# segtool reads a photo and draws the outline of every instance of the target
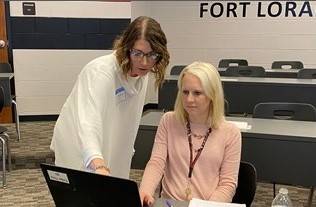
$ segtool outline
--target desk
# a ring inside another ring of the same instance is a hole
[[[307,187],[316,186],[316,165],[313,163],[316,156],[316,122],[295,121],[238,117],[225,117],[231,121],[244,121],[251,125],[251,129],[242,130],[242,160],[253,163],[257,170],[258,180],[262,181],[298,185]],[[161,112],[150,112],[142,117],[135,144],[135,154],[132,163],[132,168],[139,169],[143,169],[150,157],[155,135],[159,121],[163,113]]]
[[[301,69],[265,69],[265,77],[280,78],[297,78],[298,71]],[[226,76],[226,74],[225,73],[227,68],[218,68],[218,70],[221,76]]]
[[[280,78],[237,77],[221,77],[223,85],[225,97],[229,104],[229,113],[245,113],[252,114],[255,104],[263,102],[293,102],[310,103],[316,107],[316,79],[302,79]],[[161,109],[172,110],[175,102],[177,91],[177,81],[179,76],[166,76],[163,86],[159,89],[158,98],[158,108]]]

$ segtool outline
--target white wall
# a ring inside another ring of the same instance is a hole
[[[270,17],[258,18],[256,14],[258,1],[247,1],[252,3],[247,9],[247,17],[241,17],[241,7],[237,8],[238,17],[225,17],[215,18],[209,17],[199,18],[199,7],[201,2],[206,2],[210,4],[215,1],[146,1],[120,2],[82,1],[36,1],[37,16],[54,17],[129,18],[134,18],[140,15],[147,15],[159,20],[168,38],[168,45],[171,55],[170,67],[176,64],[188,64],[196,60],[211,62],[216,66],[221,58],[246,58],[251,65],[261,65],[269,69],[273,60],[301,60],[306,67],[316,67],[316,21],[315,13],[316,1],[311,1],[314,17],[286,17],[282,16],[274,18]],[[14,50],[15,79],[17,100],[22,115],[53,114],[58,114],[61,107],[72,87],[78,73],[84,64],[95,57],[104,54],[110,51],[65,51],[56,50],[52,51],[40,50]],[[12,16],[22,16],[21,1],[10,1]],[[157,103],[157,92],[151,84],[148,89],[146,103]],[[262,1],[263,12],[267,7],[270,1]],[[297,3],[298,11],[302,5],[302,1],[293,1]],[[224,4],[228,1],[216,1]],[[285,1],[280,1],[283,5]]]
[[[238,17],[228,17],[213,18],[208,15],[202,18],[199,17],[200,5],[201,2],[212,4],[212,2],[221,2],[225,7],[228,1],[134,1],[132,4],[132,17],[143,15],[147,15],[152,17],[159,21],[167,36],[168,40],[168,47],[171,54],[171,61],[170,66],[178,64],[188,64],[196,60],[209,62],[217,66],[220,59],[225,58],[243,58],[248,60],[249,64],[254,65],[259,65],[269,68],[274,60],[299,60],[303,62],[305,67],[316,67],[316,19],[315,14],[316,4],[315,0],[310,2],[313,12],[314,17],[308,17],[306,14],[301,17],[284,17],[284,14],[277,17],[257,17],[258,1],[243,1],[252,3],[248,6],[246,18],[241,16],[242,7],[238,7],[237,10]],[[149,102],[157,103],[157,94],[151,87],[148,98]],[[262,13],[266,13],[270,1],[261,1],[262,5]],[[297,5],[296,14],[299,14],[303,1],[295,1]],[[284,5],[286,1],[279,1]],[[229,1],[232,2],[241,2],[239,1]]]
[[[20,115],[40,115],[59,114],[62,106],[69,94],[81,69],[91,60],[95,58],[112,52],[113,51],[101,50],[24,50],[21,49],[13,51],[15,72],[15,85]]]
[[[95,58],[113,52],[110,50],[59,50],[19,49],[13,49],[13,61],[15,73],[15,81],[16,97],[20,115],[42,115],[59,114],[62,106],[69,94],[79,73],[85,64]],[[121,2],[79,1],[35,1],[36,5],[36,17],[60,17],[83,18],[131,18],[131,2]],[[10,1],[10,15],[13,16],[23,17],[22,10],[22,1]]]
[[[130,2],[118,2],[94,1],[10,1],[10,15],[23,17],[22,2],[35,2],[36,12],[35,17],[60,17],[83,18],[130,18],[131,14]]]

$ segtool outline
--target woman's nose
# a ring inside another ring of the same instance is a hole
[[[144,65],[148,65],[148,59],[146,58],[149,58],[145,55],[144,55],[141,60],[141,64]]]
[[[189,94],[187,96],[187,101],[190,102],[194,101],[194,98],[191,92],[189,92]]]

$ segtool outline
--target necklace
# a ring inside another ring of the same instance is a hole
[[[191,132],[191,135],[196,138],[199,139],[201,139],[205,136],[198,134],[194,134],[196,133]]]
[[[192,199],[191,184],[191,179],[194,167],[203,150],[207,140],[209,136],[212,131],[212,129],[210,126],[206,133],[204,137],[203,141],[200,147],[196,152],[196,155],[193,159],[193,149],[192,136],[191,126],[189,121],[188,120],[186,126],[187,130],[187,134],[190,151],[190,158],[189,169],[187,186],[184,192],[187,200],[191,200]]]

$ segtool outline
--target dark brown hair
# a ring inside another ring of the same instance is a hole
[[[167,49],[167,40],[165,35],[161,28],[159,23],[155,20],[149,17],[144,16],[140,16],[133,21],[127,28],[120,37],[118,37],[114,43],[113,49],[116,50],[116,54],[117,60],[123,71],[125,75],[131,70],[130,49],[132,49],[136,41],[142,39],[148,41],[153,51],[159,54],[159,57],[153,68],[152,72],[154,73],[156,81],[155,82],[155,86],[158,87],[162,84],[167,66],[169,62],[170,55]]]

